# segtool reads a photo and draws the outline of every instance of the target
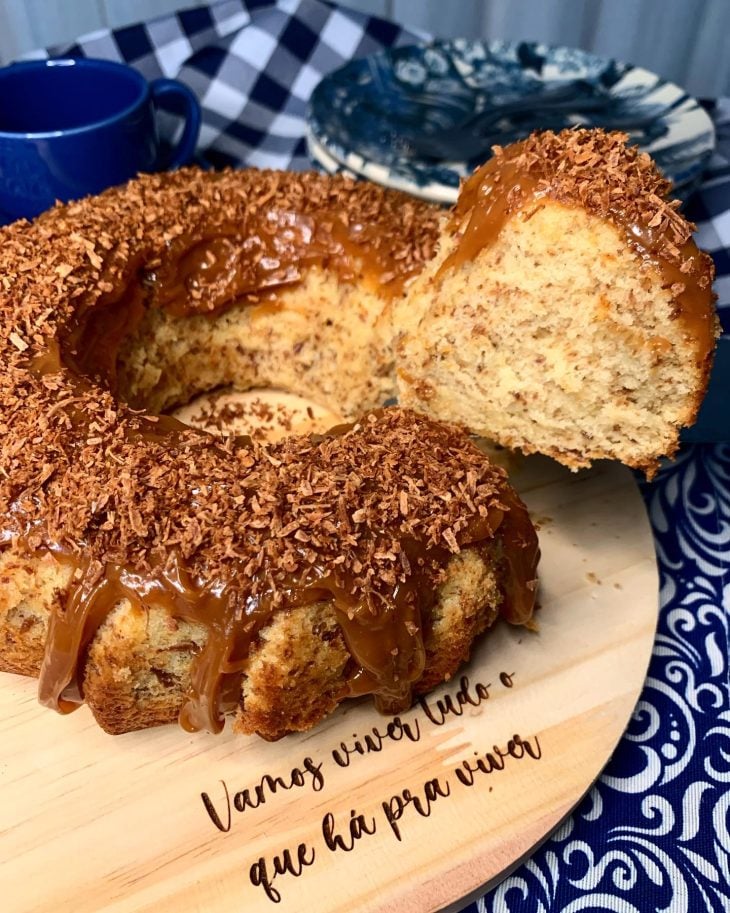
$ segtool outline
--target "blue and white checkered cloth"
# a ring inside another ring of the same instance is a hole
[[[200,7],[114,31],[105,30],[82,37],[76,43],[49,49],[50,56],[77,55],[108,58],[132,64],[149,79],[163,76],[182,80],[196,93],[204,112],[198,155],[201,163],[219,167],[227,165],[300,170],[314,167],[307,156],[304,134],[307,103],[313,90],[322,77],[352,58],[415,40],[415,34],[382,19],[339,9],[318,0],[223,0],[210,6]]]
[[[562,828],[499,887],[467,908],[471,913],[561,913],[589,911],[693,913],[730,910],[730,689],[728,646],[730,619],[730,448],[721,446],[692,445],[644,491],[655,532],[662,583],[662,613],[649,675],[635,717],[604,775]],[[99,32],[50,53],[103,57],[131,63],[148,77],[178,77],[193,89],[204,107],[199,161],[210,166],[239,165],[298,169],[311,167],[304,141],[307,101],[320,78],[349,59],[419,38],[394,24],[314,0],[226,0],[119,30]],[[712,394],[700,425],[700,439],[730,441],[730,310],[730,99],[708,105],[718,129],[719,147],[703,185],[688,203],[688,214],[699,224],[699,244],[713,255],[717,269],[716,291],[724,330]]]

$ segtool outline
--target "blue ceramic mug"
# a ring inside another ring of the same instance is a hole
[[[58,200],[69,201],[126,181],[138,173],[177,167],[191,160],[200,129],[200,109],[194,94],[182,83],[168,79],[157,79],[150,83],[137,71],[121,63],[85,58],[19,62],[0,70],[0,218],[33,217]],[[185,118],[182,134],[172,153],[162,154],[157,130],[156,111],[157,104]]]

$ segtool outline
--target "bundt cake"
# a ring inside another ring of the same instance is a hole
[[[549,454],[574,468],[606,456],[652,472],[660,456],[674,452],[680,427],[692,422],[706,383],[715,341],[710,259],[700,252],[655,166],[618,134],[577,130],[540,134],[500,151],[466,183],[442,230],[439,211],[400,194],[340,177],[250,171],[143,176],[127,185],[3,229],[0,240],[0,669],[40,676],[41,702],[64,711],[86,701],[105,730],[121,732],[179,718],[186,728],[218,730],[229,711],[238,729],[271,738],[309,728],[347,697],[372,692],[380,709],[395,710],[455,672],[476,637],[501,614],[514,623],[530,623],[535,597],[538,544],[526,510],[499,470],[469,438],[464,427],[510,447]],[[229,388],[276,388],[310,398],[346,422],[325,433],[266,441],[220,435],[213,412],[195,420],[215,433],[188,426],[168,414],[202,392]],[[396,367],[401,409],[379,408],[396,390]]]
[[[394,386],[388,312],[394,296],[432,253],[438,223],[433,210],[397,194],[338,178],[249,172],[212,174],[184,171],[140,180],[2,230],[0,252],[0,669],[40,676],[40,701],[64,712],[86,701],[103,728],[115,734],[180,718],[185,728],[219,730],[230,711],[239,730],[273,738],[312,726],[347,696],[373,693],[382,710],[395,710],[452,674],[468,654],[473,638],[501,614],[514,623],[528,623],[534,606],[537,540],[526,511],[506,480],[462,430],[401,409],[372,410]],[[294,389],[359,420],[321,435],[292,437],[275,444],[209,435],[159,411],[230,382]]]
[[[576,128],[559,133],[541,132],[501,150],[466,182],[443,230],[438,254],[421,273],[395,309],[398,394],[401,403],[440,419],[459,422],[507,447],[547,454],[575,469],[600,458],[613,458],[652,474],[659,457],[675,453],[680,429],[693,423],[707,383],[717,330],[712,291],[712,259],[698,250],[691,236],[694,227],[678,211],[679,202],[668,200],[669,186],[647,154],[628,144],[626,135]]]

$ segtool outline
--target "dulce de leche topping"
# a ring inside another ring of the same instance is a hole
[[[688,338],[695,342],[698,358],[708,369],[716,338],[712,288],[714,269],[711,258],[699,250],[691,236],[696,227],[679,213],[680,201],[667,199],[672,185],[662,176],[648,154],[627,143],[627,134],[586,129],[572,129],[556,133],[549,131],[534,133],[525,140],[504,148],[494,147],[494,156],[464,183],[452,216],[450,230],[458,235],[458,245],[441,266],[440,276],[468,261],[495,241],[507,220],[515,213],[531,214],[547,199],[580,207],[613,223],[620,230],[629,246],[662,277],[662,286],[671,292],[676,315],[685,325]]]
[[[324,600],[333,605],[351,656],[350,692],[373,692],[383,710],[404,707],[423,668],[430,607],[453,554],[472,546],[504,564],[505,616],[525,622],[533,609],[537,540],[523,505],[512,494],[502,471],[493,467],[461,431],[400,410],[384,410],[318,438],[299,437],[264,446],[246,439],[221,440],[165,417],[130,409],[109,389],[119,345],[148,307],[168,307],[179,313],[203,312],[260,296],[301,277],[313,262],[342,277],[373,282],[386,296],[430,257],[437,224],[435,210],[387,190],[324,176],[244,172],[205,175],[191,170],[142,178],[93,198],[53,209],[31,224],[19,222],[0,231],[0,547],[21,547],[31,555],[50,555],[72,569],[71,586],[51,613],[40,685],[41,701],[66,712],[82,700],[85,656],[95,633],[122,598],[138,606],[161,605],[173,617],[197,622],[206,630],[205,645],[195,654],[181,723],[188,728],[220,729],[223,712],[238,703],[251,647],[277,611]]]
[[[402,292],[406,281],[420,269],[420,260],[404,261],[399,245],[387,244],[382,225],[354,215],[343,217],[343,210],[332,209],[310,214],[283,209],[278,206],[251,214],[244,226],[222,225],[215,235],[193,245],[184,242],[179,260],[170,255],[161,267],[147,272],[145,279],[153,287],[155,304],[179,316],[197,313],[214,313],[234,303],[252,304],[273,297],[278,290],[300,282],[308,269],[316,265],[334,271],[341,280],[363,282],[388,297]]]
[[[212,313],[236,303],[255,303],[272,298],[278,290],[301,281],[307,270],[316,265],[325,268],[343,280],[364,283],[385,297],[401,293],[407,280],[416,274],[435,251],[440,213],[436,208],[396,193],[387,193],[367,183],[356,184],[346,179],[272,172],[251,172],[247,197],[236,202],[222,195],[220,214],[201,231],[199,224],[184,219],[180,232],[166,238],[164,255],[148,261],[141,277],[151,292],[151,306],[163,307],[174,314]]]

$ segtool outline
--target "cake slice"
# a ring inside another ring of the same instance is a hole
[[[526,140],[501,149],[463,185],[458,201],[442,231],[439,252],[418,278],[395,311],[398,390],[401,403],[439,419],[458,422],[506,447],[547,454],[576,470],[600,458],[613,458],[652,474],[660,457],[676,452],[680,429],[693,423],[708,381],[717,332],[712,293],[713,266],[710,257],[699,251],[691,236],[694,228],[678,211],[679,202],[668,198],[670,187],[648,155],[629,145],[625,134],[584,129],[536,133]]]

